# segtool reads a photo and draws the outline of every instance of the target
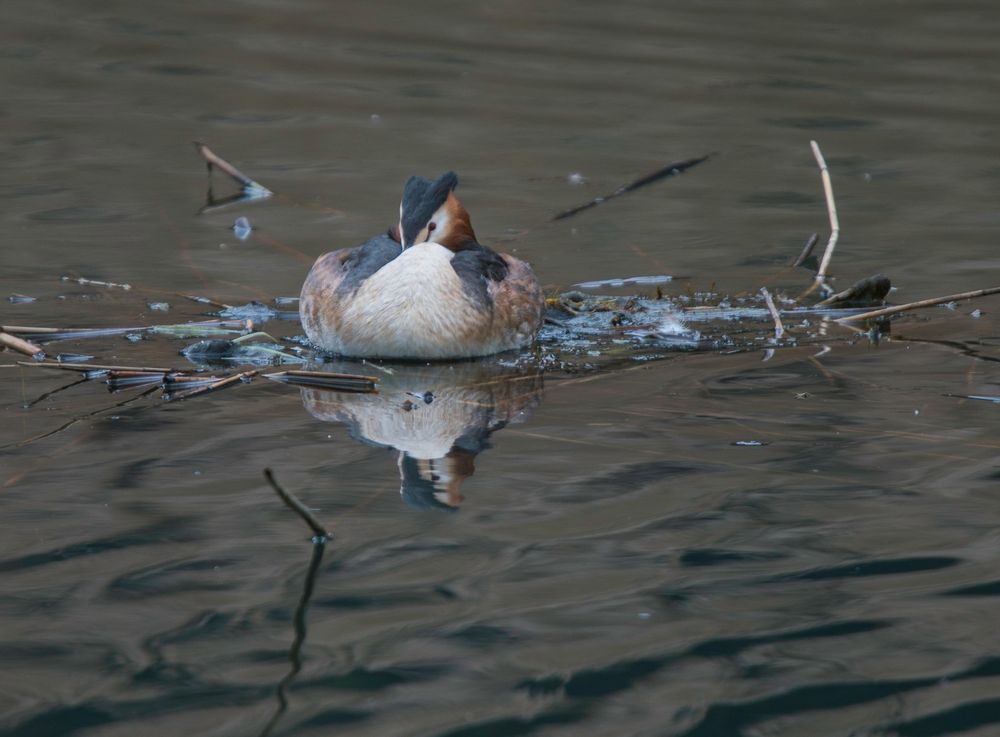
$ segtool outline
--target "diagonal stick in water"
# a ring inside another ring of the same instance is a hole
[[[265,478],[284,503],[304,521],[318,538],[328,539],[332,536],[305,505],[292,494],[278,484],[271,469],[266,467],[263,472]]]
[[[671,163],[649,174],[624,185],[608,195],[596,198],[582,205],[564,211],[554,216],[552,222],[565,219],[602,204],[608,201],[668,177],[679,174],[694,166],[707,160],[713,154],[709,154],[697,158]]]
[[[960,300],[969,299],[1000,293],[1000,287],[995,287],[948,295],[941,297],[922,300],[900,305],[837,318],[837,322],[871,319],[899,313],[919,308],[938,305]]]
[[[18,352],[38,360],[44,359],[45,354],[42,348],[21,338],[17,337],[6,332],[0,332],[0,345]]]
[[[205,159],[210,173],[213,167],[217,167],[240,185],[245,195],[250,195],[256,198],[270,197],[273,193],[268,189],[243,173],[230,163],[217,155],[204,143],[196,141],[194,144],[199,154]]]

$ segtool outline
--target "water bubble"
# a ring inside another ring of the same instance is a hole
[[[240,216],[242,217],[237,218],[232,227],[232,229],[239,240],[246,240],[250,235],[253,229],[249,221],[246,217]]]

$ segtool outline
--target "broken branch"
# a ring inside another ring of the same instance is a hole
[[[80,363],[69,364],[63,363],[43,362],[39,363],[19,362],[19,365],[41,368],[49,368],[80,372],[103,371],[146,372],[167,373],[175,370],[169,368],[141,367],[137,367],[114,365],[103,365]]]
[[[45,354],[42,348],[21,338],[17,337],[6,332],[0,332],[0,344],[6,347],[33,358],[37,361],[41,361],[45,358]]]
[[[230,177],[240,185],[245,195],[251,195],[255,198],[270,197],[273,193],[268,189],[243,173],[230,163],[217,155],[204,143],[195,141],[194,144],[199,154],[205,159],[210,175],[213,166],[218,168]]]
[[[980,297],[1000,293],[1000,287],[989,288],[954,294],[936,298],[927,299],[848,316],[837,318],[837,322],[851,321],[872,319],[920,308]]]

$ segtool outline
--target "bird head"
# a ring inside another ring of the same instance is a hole
[[[399,232],[401,244],[405,248],[426,242],[437,243],[449,248],[459,248],[464,243],[475,238],[467,212],[453,192],[458,183],[457,175],[450,171],[433,181],[417,176],[410,177],[405,184],[400,206]]]

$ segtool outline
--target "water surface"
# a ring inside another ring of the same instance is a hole
[[[83,384],[32,403],[73,377],[0,363],[0,577],[0,734],[5,735],[366,735],[993,735],[1000,727],[1000,658],[995,633],[1000,405],[954,395],[1000,396],[1000,329],[995,298],[909,315],[877,346],[830,326],[831,345],[745,352],[674,353],[649,362],[635,345],[610,358],[570,352],[538,373],[512,361],[401,370],[376,399],[325,395],[262,381],[184,403]],[[455,169],[479,236],[530,260],[552,293],[592,279],[673,273],[665,292],[801,292],[809,273],[783,270],[811,231],[826,237],[826,213],[809,139],[820,141],[832,170],[843,232],[831,270],[840,285],[882,271],[894,280],[896,303],[998,284],[998,17],[981,3],[599,3],[387,4],[346,8],[316,2],[140,5],[93,0],[73,6],[42,0],[3,8],[0,324],[115,326],[195,319],[207,309],[177,295],[200,294],[231,304],[296,294],[311,260],[328,249],[357,243],[391,224],[405,177]],[[207,179],[189,141],[202,139],[278,193],[271,201],[201,214]],[[108,362],[180,367],[182,340],[111,337],[62,345]],[[547,218],[670,162],[717,151],[697,169],[552,226]],[[335,533],[318,560],[305,528],[262,480],[269,466]],[[406,391],[434,388],[435,402],[400,411]],[[67,275],[133,285],[128,291],[60,280]],[[243,242],[229,228],[241,214],[256,228]],[[299,607],[312,563],[309,609]],[[11,292],[38,298],[12,305]]]

